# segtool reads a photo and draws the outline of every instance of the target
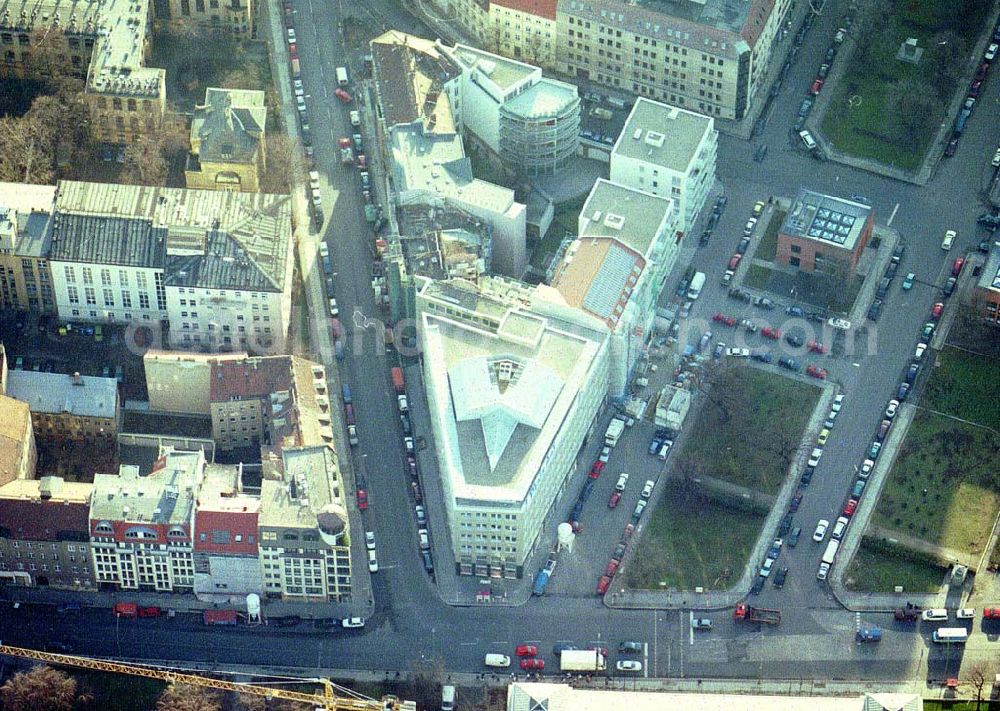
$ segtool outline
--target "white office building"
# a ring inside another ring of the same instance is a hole
[[[715,180],[718,132],[714,128],[714,120],[707,116],[640,97],[636,101],[611,153],[609,173],[611,182],[675,200],[681,218],[678,228],[686,234],[690,231]]]
[[[607,395],[613,398],[624,397],[630,372],[645,352],[654,324],[656,302],[670,271],[676,262],[680,239],[679,217],[675,202],[667,198],[600,179],[594,185],[579,216],[578,237],[569,245],[550,282],[567,305],[579,309],[601,320],[611,332],[611,347]]]
[[[288,332],[293,264],[290,196],[179,189],[65,181],[58,185],[52,223],[52,236],[49,263],[57,312],[61,320],[113,324],[146,323],[165,327],[170,347],[180,349],[207,347],[214,350],[281,348]]]
[[[575,472],[590,465],[577,459],[604,402],[608,375],[607,329],[595,318],[547,299],[541,290],[505,280],[484,278],[477,286],[461,280],[435,281],[420,277],[417,293],[418,334],[421,340],[426,391],[454,556],[461,574],[511,578],[520,577],[553,507]]]

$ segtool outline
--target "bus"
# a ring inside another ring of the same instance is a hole
[[[937,643],[948,644],[961,644],[966,642],[968,638],[968,630],[965,628],[940,628],[933,631],[932,640]]]

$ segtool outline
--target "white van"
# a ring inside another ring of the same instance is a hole
[[[356,110],[352,110],[349,115],[352,126],[356,127],[360,126],[360,112]]]
[[[335,71],[336,71],[336,77],[339,85],[343,87],[348,85],[348,78],[347,69],[344,67],[337,67]]]
[[[839,548],[840,542],[837,540],[831,540],[828,545],[822,557],[822,561],[832,566]]]
[[[698,298],[705,283],[706,277],[705,273],[698,271],[692,278],[687,293],[687,298],[693,300]]]
[[[508,668],[511,663],[510,657],[502,654],[486,654],[485,657],[484,664],[489,667]]]
[[[801,139],[805,145],[808,150],[812,151],[817,147],[817,143],[808,130],[802,130],[798,133]]]
[[[442,694],[441,711],[452,711],[455,709],[456,697],[456,687],[452,685],[444,685],[442,688]]]
[[[922,611],[922,620],[927,621],[947,621],[948,617],[948,611],[944,608],[933,608]]]

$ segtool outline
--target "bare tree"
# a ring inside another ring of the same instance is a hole
[[[29,671],[17,673],[0,687],[0,700],[5,711],[71,711],[79,705],[92,701],[88,695],[80,693],[76,679],[60,671],[48,666],[38,666]]]
[[[887,123],[887,129],[895,134],[893,138],[904,145],[915,146],[920,136],[927,117],[937,109],[939,100],[932,87],[923,81],[909,80],[892,85],[888,99],[890,114],[895,116],[894,120]]]
[[[265,137],[266,152],[266,165],[260,181],[260,191],[264,193],[281,194],[286,194],[290,193],[292,155],[294,148],[287,135],[275,133]]]
[[[166,186],[171,165],[182,159],[186,152],[188,139],[181,126],[166,120],[160,128],[141,133],[125,146],[125,165],[119,177],[119,182],[127,184]]]
[[[976,691],[976,709],[979,710],[982,700],[983,693],[986,683],[995,674],[995,665],[986,661],[980,660],[973,663],[967,667],[967,681]]]
[[[202,687],[173,683],[161,695],[157,702],[156,711],[222,711],[222,692]]]

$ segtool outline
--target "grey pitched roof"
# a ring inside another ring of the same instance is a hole
[[[53,223],[50,259],[58,261],[70,261],[138,267],[157,267],[163,263],[164,249],[163,230],[159,228],[153,229],[151,220],[143,218],[72,214],[57,210]]]

